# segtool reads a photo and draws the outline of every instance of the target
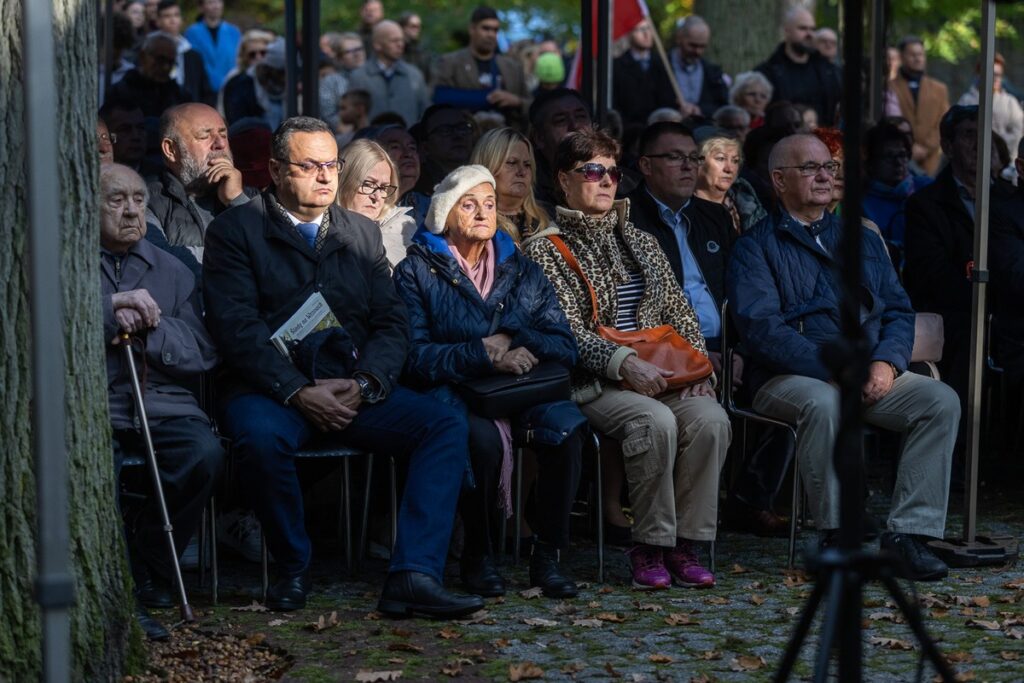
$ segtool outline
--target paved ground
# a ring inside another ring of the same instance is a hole
[[[775,669],[813,583],[802,571],[785,571],[786,542],[723,532],[718,549],[718,587],[705,591],[672,590],[649,594],[629,590],[626,560],[619,549],[609,548],[605,583],[597,583],[595,546],[581,534],[566,561],[583,587],[579,599],[561,603],[529,595],[525,565],[503,568],[514,590],[468,622],[390,621],[374,612],[382,564],[371,564],[353,581],[339,575],[340,558],[330,556],[316,565],[315,589],[307,609],[286,615],[244,610],[258,590],[258,566],[225,557],[220,605],[213,607],[201,589],[194,590],[203,632],[244,635],[253,643],[287,652],[292,661],[282,681],[396,680],[460,678],[464,680],[597,679],[696,681],[766,681]],[[1024,681],[1024,574],[1017,565],[954,571],[945,582],[918,585],[929,631],[965,681]],[[883,590],[875,584],[866,590],[862,627],[866,681],[913,681],[921,649]],[[991,470],[980,492],[982,531],[1024,537],[1024,500],[1020,497],[1022,469]],[[796,667],[797,679],[809,676],[820,620]],[[873,496],[869,507],[880,514],[887,504],[882,496]],[[959,530],[960,514],[950,514],[949,530]],[[935,671],[928,667],[923,680],[932,680]],[[174,612],[160,615],[170,622]]]

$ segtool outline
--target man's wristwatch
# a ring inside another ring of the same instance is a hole
[[[374,403],[380,400],[380,388],[377,382],[363,374],[357,374],[354,378],[360,388],[360,394],[362,399],[369,403]]]
[[[895,364],[891,362],[887,362],[893,372],[893,378],[894,380],[902,374]]]

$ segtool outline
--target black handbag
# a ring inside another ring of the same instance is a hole
[[[521,375],[503,373],[465,380],[456,383],[455,387],[471,412],[481,417],[492,419],[511,418],[536,405],[569,399],[571,395],[570,373],[566,368],[554,361],[543,361],[528,372]],[[500,303],[495,310],[487,336],[493,335],[498,329],[504,305]]]
[[[511,418],[536,405],[570,399],[571,388],[569,371],[555,361],[543,361],[524,375],[498,374],[464,381],[457,384],[456,388],[472,413],[490,419]]]

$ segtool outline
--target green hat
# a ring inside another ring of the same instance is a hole
[[[534,72],[540,83],[562,83],[565,79],[565,69],[563,60],[559,54],[552,52],[547,52],[540,55],[537,60],[535,65]]]

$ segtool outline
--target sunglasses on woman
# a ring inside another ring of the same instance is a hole
[[[586,182],[599,182],[607,174],[612,182],[616,184],[620,182],[623,173],[621,168],[617,166],[613,166],[607,169],[603,164],[593,163],[587,163],[579,167],[572,169],[573,172],[581,174]]]

